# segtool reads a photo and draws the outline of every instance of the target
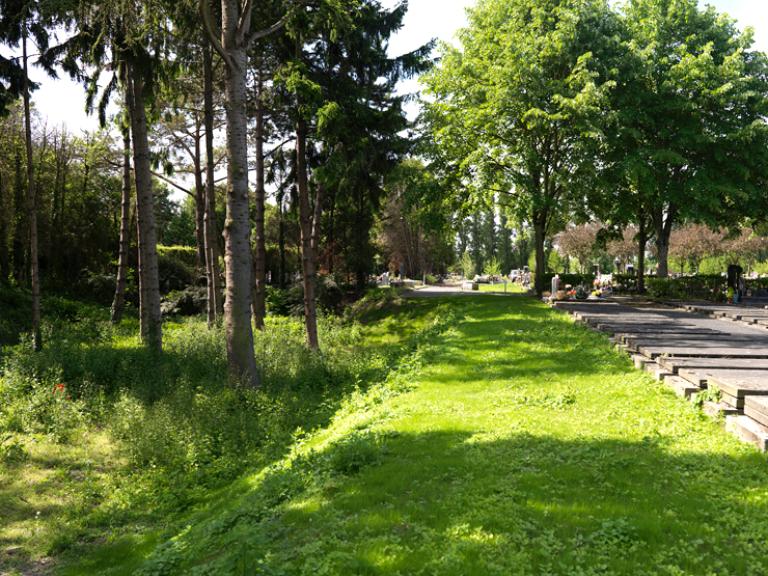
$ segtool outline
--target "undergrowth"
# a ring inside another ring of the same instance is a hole
[[[97,441],[108,443],[114,456],[107,471],[87,453],[82,461],[64,463],[75,475],[58,477],[58,489],[71,492],[70,507],[53,507],[31,527],[23,518],[34,506],[16,506],[22,486],[0,484],[0,507],[16,510],[0,526],[0,538],[24,550],[9,560],[0,556],[0,569],[25,570],[37,560],[101,539],[103,535],[156,529],[205,502],[248,469],[259,469],[282,457],[296,442],[327,423],[343,403],[354,401],[374,383],[386,381],[393,370],[401,372],[423,337],[434,329],[426,319],[432,312],[425,308],[410,320],[424,323],[425,331],[369,346],[365,338],[389,331],[387,322],[364,328],[357,316],[344,319],[325,317],[320,322],[322,353],[307,351],[301,319],[269,317],[266,330],[255,335],[255,349],[263,384],[260,389],[230,388],[226,383],[226,358],[223,329],[208,330],[200,318],[165,325],[165,352],[158,358],[143,348],[137,340],[135,320],[117,329],[86,311],[80,315],[75,306],[69,319],[46,325],[46,348],[32,355],[25,344],[6,349],[0,374],[0,472],[34,476],[52,471],[38,464],[42,448],[59,453]],[[81,472],[94,464],[96,473]]]

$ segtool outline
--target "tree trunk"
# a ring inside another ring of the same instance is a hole
[[[638,259],[637,282],[637,292],[641,294],[645,294],[645,255],[647,243],[647,230],[644,215],[639,218],[638,228],[639,228],[637,237],[638,245]]]
[[[253,332],[251,321],[252,287],[252,262],[250,240],[247,142],[246,87],[246,75],[247,57],[246,48],[236,39],[240,15],[239,2],[235,0],[222,0],[222,30],[223,48],[231,59],[226,68],[225,92],[226,96],[226,107],[227,177],[228,176],[225,233],[226,296],[225,303],[225,321],[229,374],[232,383],[254,387],[260,384],[255,362]]]
[[[667,209],[666,214],[660,212],[657,216],[655,224],[655,242],[657,250],[658,265],[657,274],[658,278],[667,278],[669,273],[669,255],[670,239],[673,226],[676,215],[676,211],[675,207],[670,205]]]
[[[8,224],[5,209],[5,199],[7,192],[6,183],[1,172],[0,174],[0,284],[7,282],[10,274],[10,265],[8,247]]]
[[[194,145],[194,155],[193,164],[195,180],[195,228],[197,255],[197,264],[198,268],[206,267],[205,227],[205,186],[203,180],[203,174],[201,146],[201,137],[199,121],[197,121],[196,125]]]
[[[204,122],[206,149],[206,177],[204,227],[205,231],[207,294],[208,301],[207,312],[208,326],[212,328],[223,309],[221,300],[219,258],[218,231],[215,203],[215,172],[213,142],[213,126],[214,122],[213,101],[213,67],[211,51],[208,42],[204,42],[203,49],[204,77]]]
[[[162,324],[157,247],[157,234],[154,209],[147,120],[145,106],[144,81],[140,73],[137,74],[132,65],[127,65],[127,82],[130,95],[129,108],[133,141],[133,152],[137,205],[137,215],[141,309],[141,337],[150,350],[157,352],[162,351]]]
[[[29,229],[29,256],[32,299],[32,319],[33,347],[35,351],[41,351],[42,345],[40,299],[40,284],[38,254],[38,245],[36,187],[32,144],[30,98],[28,70],[27,35],[25,22],[22,39],[23,77],[23,95],[25,126],[25,139],[27,162],[27,218]]]
[[[658,278],[667,278],[669,274],[669,267],[668,263],[669,259],[669,240],[662,237],[657,237],[655,242],[657,250],[657,257],[658,261],[657,274]]]
[[[286,270],[287,266],[286,261],[285,228],[284,191],[280,191],[277,198],[278,204],[278,215],[279,219],[278,226],[278,239],[279,261],[279,280],[278,284],[281,289],[286,287]]]
[[[13,276],[17,284],[25,286],[27,278],[26,253],[25,247],[27,243],[28,233],[26,214],[26,205],[23,177],[21,151],[17,148],[15,154],[14,193],[14,227],[12,247],[13,259]]]
[[[266,312],[266,259],[265,236],[265,168],[264,145],[264,108],[262,94],[263,89],[262,72],[259,68],[258,75],[256,101],[255,126],[255,150],[256,172],[255,201],[255,226],[256,240],[254,266],[253,317],[256,330],[263,330]]]
[[[545,227],[545,218],[538,215],[534,217],[534,229],[535,261],[536,265],[535,274],[535,291],[538,296],[542,295],[545,289],[546,258],[545,245],[546,232]]]
[[[123,169],[119,249],[116,288],[111,310],[111,322],[118,325],[122,318],[125,305],[125,293],[127,281],[128,261],[130,246],[130,239],[131,217],[130,213],[131,197],[131,168],[130,159],[131,145],[130,130],[126,125],[123,129]]]
[[[296,163],[296,170],[299,199],[299,216],[301,233],[302,271],[302,279],[304,291],[304,307],[307,343],[308,347],[313,350],[319,349],[317,326],[315,295],[315,282],[316,266],[313,248],[313,216],[310,205],[308,179],[306,159],[306,141],[307,133],[306,122],[300,118],[297,122]]]
[[[327,223],[326,244],[325,242],[326,267],[329,274],[333,274],[334,270],[336,247],[336,237],[335,216],[336,198],[337,192],[334,186],[328,196],[327,210],[328,216]]]

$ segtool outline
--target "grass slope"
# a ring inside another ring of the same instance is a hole
[[[283,460],[240,480],[211,504],[193,514],[170,532],[114,541],[68,569],[64,574],[188,574],[351,575],[406,574],[465,575],[570,574],[758,575],[768,573],[768,468],[765,457],[732,437],[647,376],[633,370],[626,358],[613,351],[604,337],[573,324],[568,318],[529,299],[479,297],[423,301],[415,305],[432,307],[439,320],[386,382],[348,398],[328,427],[300,440]],[[389,326],[408,330],[408,318],[393,318]]]

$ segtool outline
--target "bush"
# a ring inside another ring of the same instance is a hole
[[[227,365],[223,329],[207,330],[200,319],[166,324],[164,354],[158,358],[141,346],[136,338],[113,340],[120,335],[104,321],[99,327],[101,338],[83,338],[79,331],[54,333],[42,352],[32,355],[22,346],[12,349],[0,376],[0,433],[44,433],[57,442],[71,442],[88,423],[110,430],[129,462],[160,477],[180,479],[186,485],[216,485],[232,478],[253,462],[267,444],[277,449],[289,443],[297,427],[309,430],[326,422],[344,395],[385,373],[390,361],[377,353],[360,348],[360,327],[332,317],[320,319],[319,325],[324,351],[322,355],[306,349],[303,323],[297,318],[269,317],[267,331],[255,333],[255,350],[263,384],[259,390],[233,389],[226,382]]]
[[[560,278],[560,285],[562,289],[567,285],[576,286],[583,285],[589,287],[593,286],[595,278],[594,274],[559,274]],[[552,279],[555,275],[554,273],[548,273],[544,275],[545,290],[549,290]]]
[[[746,288],[754,294],[768,290],[768,276],[751,279],[746,279],[745,282]]]
[[[628,275],[630,274],[613,274],[613,280],[612,287],[615,293],[637,293],[638,289],[638,275],[636,274]],[[646,282],[651,279],[656,277],[653,275],[645,275],[644,279]]]
[[[164,316],[193,316],[205,312],[207,308],[207,287],[189,286],[183,290],[172,292],[163,298],[161,306],[161,311]]]
[[[181,263],[188,268],[193,270],[198,267],[197,256],[197,248],[190,246],[175,246],[157,245],[158,256],[171,259]]]
[[[266,292],[266,304],[268,313],[272,315],[283,316],[299,316],[303,314],[303,288],[299,285],[294,285],[288,288],[280,288],[268,285]]]
[[[167,294],[173,291],[182,290],[188,286],[195,284],[196,275],[193,267],[186,264],[183,259],[177,258],[178,253],[165,254],[158,252],[158,261],[160,281],[160,289],[163,294]]]
[[[12,434],[2,434],[0,437],[0,463],[10,466],[20,464],[28,460],[29,456],[22,443]]]
[[[341,313],[344,297],[344,292],[332,276],[320,276],[317,281],[316,288],[316,293],[317,303],[320,309],[330,313]]]
[[[714,301],[723,301],[726,287],[726,279],[720,275],[696,275],[694,276],[684,276],[676,278],[663,278],[649,277],[646,281],[646,285],[649,295],[655,298],[682,299],[700,299]]]
[[[0,283],[0,346],[15,344],[19,341],[19,335],[23,332],[31,329],[31,296],[29,292],[18,288],[14,288]]]

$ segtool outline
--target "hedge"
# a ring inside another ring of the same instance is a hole
[[[648,292],[652,297],[659,298],[682,299],[700,299],[714,301],[723,301],[725,297],[727,278],[719,275],[706,275],[684,276],[676,278],[662,278],[650,277],[645,281]]]
[[[595,275],[591,274],[567,274],[559,274],[560,280],[560,287],[563,288],[567,285],[570,285],[574,287],[580,285],[584,285],[591,288],[594,285]],[[548,291],[551,286],[552,278],[556,275],[553,273],[548,273],[544,275],[544,289]]]

